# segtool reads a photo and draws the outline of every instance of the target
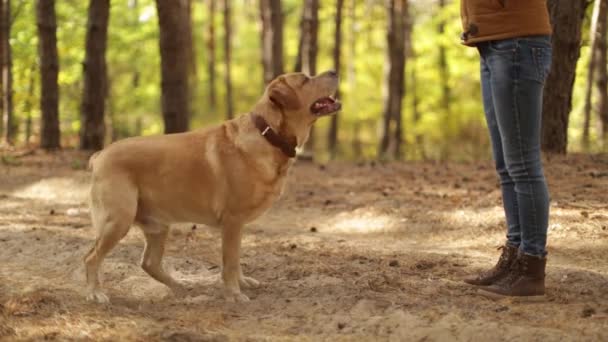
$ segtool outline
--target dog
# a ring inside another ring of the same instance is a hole
[[[228,301],[241,302],[250,300],[240,289],[256,287],[260,284],[254,278],[244,276],[240,264],[240,251],[243,226],[261,216],[281,196],[289,169],[293,164],[297,148],[301,148],[308,139],[312,125],[321,117],[334,114],[341,109],[341,103],[334,98],[339,82],[338,75],[331,70],[313,77],[300,73],[292,73],[279,76],[267,86],[263,95],[250,112],[216,126],[183,133],[125,139],[112,144],[90,157],[89,167],[92,171],[90,202],[92,225],[99,232],[95,244],[84,258],[87,286],[87,299],[101,303],[110,301],[101,289],[98,273],[104,258],[127,233],[132,225],[140,227],[145,235],[145,246],[140,267],[153,278],[169,287],[174,293],[183,295],[187,290],[184,285],[172,278],[162,267],[162,258],[170,224],[184,222],[198,223],[221,228],[222,266],[221,274],[224,296]]]

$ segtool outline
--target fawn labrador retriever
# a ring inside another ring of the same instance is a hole
[[[133,223],[143,230],[146,243],[140,265],[150,276],[168,286],[177,294],[183,294],[186,288],[164,271],[161,262],[170,224],[181,222],[199,223],[221,228],[222,244],[222,279],[226,298],[231,301],[248,301],[248,297],[241,292],[241,287],[256,287],[259,283],[254,279],[243,275],[240,264],[241,235],[244,224],[252,221],[265,212],[280,195],[286,180],[287,172],[294,160],[296,147],[302,147],[308,138],[312,125],[319,117],[335,113],[341,108],[340,102],[333,98],[338,86],[338,75],[330,70],[312,78],[302,73],[293,73],[280,76],[269,84],[262,97],[250,112],[220,125],[184,133],[149,137],[135,137],[116,142],[91,157],[89,166],[92,171],[92,182],[90,198],[92,223],[98,234],[95,244],[85,258],[87,299],[99,302],[108,302],[108,297],[101,291],[98,273],[103,259],[127,233]]]

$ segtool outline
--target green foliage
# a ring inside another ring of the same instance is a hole
[[[403,118],[406,158],[461,159],[489,158],[489,146],[480,95],[478,54],[476,50],[460,45],[459,1],[452,1],[441,12],[434,2],[412,1],[410,8],[413,20],[413,54],[406,64],[406,95],[403,100]],[[107,123],[113,139],[138,134],[157,134],[162,132],[162,120],[160,110],[160,62],[158,40],[158,24],[154,0],[129,1],[112,1],[107,54],[109,89],[107,104]],[[384,1],[346,0],[344,4],[341,95],[344,106],[340,114],[339,143],[341,158],[375,158],[380,121],[383,108],[384,77],[386,60],[386,13]],[[82,93],[82,72],[88,1],[65,0],[56,2],[60,64],[60,119],[64,145],[76,145]],[[19,125],[20,138],[23,142],[27,117],[33,118],[35,133],[39,131],[39,76],[34,1],[14,1],[16,16],[13,23],[11,40],[14,62],[14,98],[16,118]],[[258,4],[256,0],[236,0],[232,2],[233,56],[232,76],[235,110],[239,113],[247,112],[263,91]],[[192,128],[218,123],[225,118],[222,1],[217,1],[215,18],[217,107],[211,111],[207,95],[210,85],[206,65],[209,55],[204,42],[210,15],[205,1],[193,0],[192,24],[196,61],[195,89],[192,98]],[[285,15],[284,45],[285,49],[285,71],[293,70],[297,49],[302,0],[284,0],[282,4]],[[332,54],[334,29],[335,1],[323,1],[320,12],[318,71],[333,68]],[[584,46],[576,84],[570,136],[573,150],[578,150],[582,126],[582,105],[588,48]],[[446,47],[449,71],[450,113],[442,106],[442,87],[438,64],[440,44]],[[320,120],[315,132],[317,155],[325,159],[325,139],[330,120]],[[361,142],[362,156],[355,155],[353,144],[357,140]],[[445,34],[439,35],[437,27],[441,20],[446,21]],[[414,119],[413,102],[416,97],[418,103],[419,121]],[[415,93],[411,86],[413,72],[417,78]],[[353,17],[351,7],[354,2],[357,6]],[[353,52],[349,44],[352,39],[355,43]]]

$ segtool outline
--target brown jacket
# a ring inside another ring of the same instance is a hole
[[[464,31],[461,37],[463,44],[473,46],[479,42],[535,35],[546,35],[551,34],[552,30],[547,9],[546,0],[461,0],[461,14],[463,29]]]

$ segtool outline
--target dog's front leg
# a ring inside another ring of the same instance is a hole
[[[249,298],[240,291],[240,286],[242,273],[240,265],[240,254],[242,227],[242,224],[224,224],[222,230],[222,260],[223,264],[222,271],[222,278],[224,286],[224,294],[227,300],[237,302],[244,302],[249,301]]]

